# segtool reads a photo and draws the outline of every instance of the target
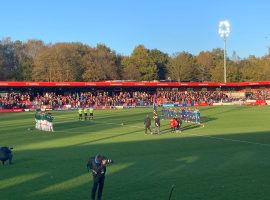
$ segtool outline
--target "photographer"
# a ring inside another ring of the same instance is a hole
[[[12,148],[6,147],[1,147],[0,150],[0,161],[1,159],[3,166],[5,163],[5,161],[9,160],[9,164],[12,164],[12,161],[13,155],[11,150],[14,148],[10,147]]]
[[[111,160],[107,160],[103,155],[99,154],[98,153],[95,157],[91,157],[87,164],[88,171],[90,169],[91,169],[93,178],[93,184],[91,194],[91,199],[94,200],[95,200],[96,196],[96,192],[98,188],[97,200],[101,200],[104,183],[105,179],[106,167],[105,165],[114,162]]]

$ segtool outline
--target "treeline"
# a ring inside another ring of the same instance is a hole
[[[38,40],[28,40],[27,42],[17,41],[13,41],[9,38],[5,38],[0,41],[0,81],[7,81],[86,81],[121,80],[151,81],[156,80],[196,81],[208,81],[223,82],[223,49],[214,49],[211,51],[202,51],[197,55],[193,55],[187,52],[181,52],[174,55],[169,55],[157,49],[148,49],[141,45],[136,46],[130,56],[124,56],[119,54],[103,44],[98,44],[95,48],[81,43],[64,43],[46,44],[42,41]],[[268,56],[259,58],[254,56],[249,57],[241,60],[237,59],[232,60],[227,57],[227,82],[233,82],[270,80],[270,61]]]

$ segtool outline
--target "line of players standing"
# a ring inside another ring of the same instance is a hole
[[[170,120],[169,124],[171,129],[171,132],[181,133],[181,130],[182,122],[188,122],[198,124],[200,124],[200,112],[198,108],[192,108],[180,107],[179,109],[175,108],[167,107],[162,107],[162,115],[161,113],[162,120],[166,119]],[[153,116],[153,118],[155,122],[155,128],[154,133],[160,134],[160,125],[159,118],[156,111],[156,107],[154,107]],[[147,130],[149,130],[152,135],[152,132],[150,127],[151,125],[151,121],[148,115],[147,115],[144,122],[145,126],[145,134],[147,134]]]
[[[198,108],[192,108],[180,107],[178,110],[177,108],[163,107],[162,110],[162,120],[166,119],[170,119],[170,124],[171,132],[181,132],[181,126],[183,121],[197,124],[200,124],[200,112]]]
[[[90,121],[90,119],[94,119],[94,111],[93,107],[88,107],[90,108],[84,107],[86,108],[79,108],[78,111],[79,116],[79,120],[83,120],[83,113],[84,115],[84,119],[87,120],[87,117]],[[88,118],[88,113],[89,113],[89,117]]]
[[[42,111],[37,111],[35,115],[35,119],[36,125],[35,123],[35,128],[39,130],[52,132],[54,131],[53,126],[53,122],[54,118],[51,113],[41,112]]]
[[[161,115],[163,120],[166,119],[178,118],[185,122],[189,122],[193,123],[200,124],[200,112],[198,108],[194,108],[180,107],[178,110],[177,108],[163,107],[162,109],[162,113]]]

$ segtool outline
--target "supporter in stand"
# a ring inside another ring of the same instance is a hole
[[[54,109],[62,108],[68,106],[72,108],[95,106],[108,106],[112,107],[119,106],[152,106],[154,101],[158,102],[159,104],[168,103],[168,104],[191,105],[205,104],[212,105],[213,103],[224,102],[229,102],[236,99],[229,98],[224,91],[177,91],[167,88],[169,89],[159,89],[155,92],[139,91],[122,91],[110,93],[106,91],[72,92],[68,92],[64,95],[56,92],[46,92],[42,93],[26,92],[16,92],[12,91],[0,96],[0,109],[27,108],[39,108],[43,106]],[[252,91],[251,95],[247,98],[250,99],[263,100],[270,99],[270,92],[267,90],[261,90],[257,89]],[[171,118],[176,114],[171,110],[163,109],[164,114],[163,117]]]
[[[248,98],[248,99],[257,100],[265,100],[270,99],[270,92],[267,90],[253,90],[251,94]]]

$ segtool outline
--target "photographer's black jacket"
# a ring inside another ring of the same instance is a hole
[[[2,161],[3,165],[5,161],[10,159],[11,162],[12,156],[12,152],[10,148],[6,147],[1,147],[0,150],[0,161]]]
[[[96,163],[95,161],[95,157],[91,157],[87,164],[87,168],[90,168],[92,170],[92,174],[95,181],[97,181],[101,179],[104,179],[105,177],[106,170],[106,166],[101,163]]]
[[[0,150],[5,153],[8,154],[12,153],[13,152],[9,149],[11,148],[5,147],[1,147]]]

